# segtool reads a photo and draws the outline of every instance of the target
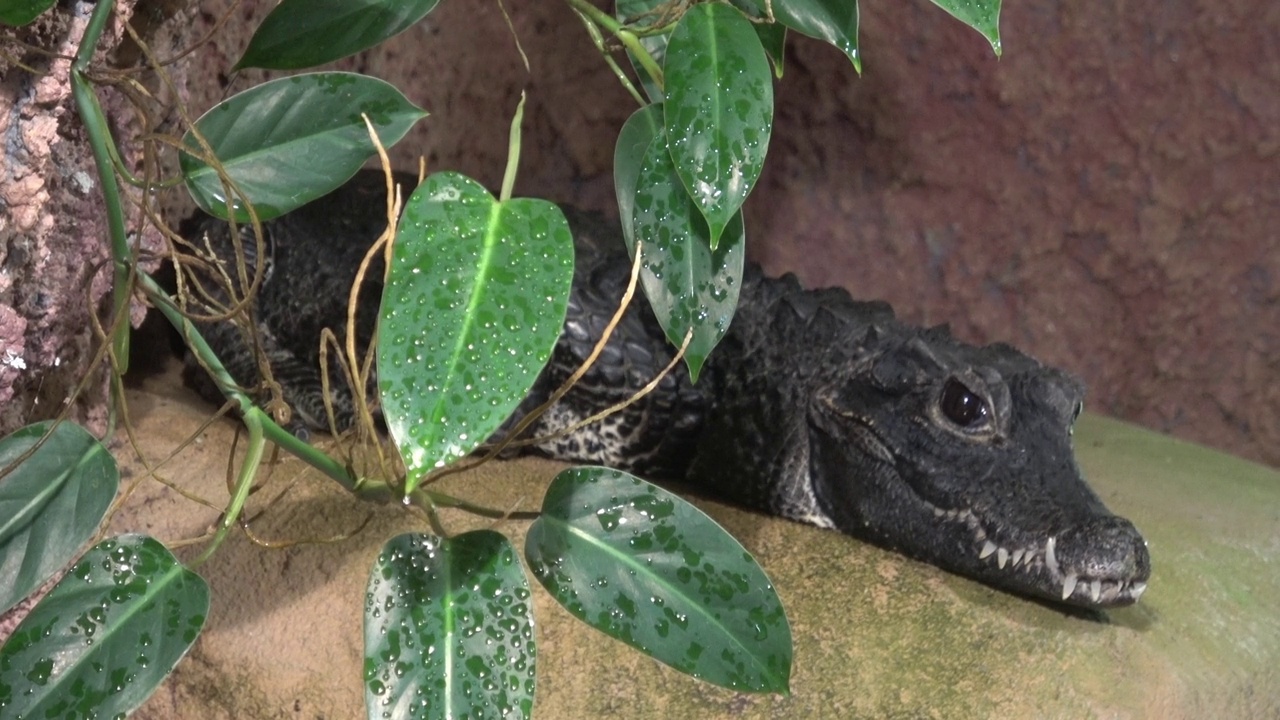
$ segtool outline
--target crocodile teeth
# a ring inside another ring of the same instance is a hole
[[[1060,569],[1055,554],[1055,549],[1056,541],[1054,537],[1050,537],[1046,542],[1045,547],[1045,564],[1054,576],[1060,575]],[[1074,576],[1071,579],[1071,585],[1074,586]],[[1070,596],[1070,591],[1066,595]]]
[[[1017,567],[1021,560],[1024,555],[1025,550],[1019,549],[1014,551],[1012,555],[1012,559],[1013,567]]]
[[[1009,551],[1002,547],[997,549],[997,557],[998,567],[1003,570],[1009,560]]]
[[[1100,580],[1096,579],[1090,583],[1090,592],[1092,601],[1096,603],[1099,601],[1101,593],[1101,584]]]
[[[1077,585],[1078,580],[1076,574],[1071,574],[1066,577],[1063,588],[1062,600],[1067,600],[1073,593]]]
[[[985,559],[997,551],[997,547],[995,544],[988,540],[984,545],[979,555],[979,559]]]

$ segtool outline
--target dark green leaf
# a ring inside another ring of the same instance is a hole
[[[615,189],[621,225],[626,245],[634,257],[634,240],[633,221],[636,191],[645,153],[656,137],[665,134],[662,124],[662,108],[660,104],[652,104],[639,109],[627,120],[619,134],[614,155],[614,169]]]
[[[526,558],[536,578],[569,611],[592,626],[685,673],[734,690],[787,693],[792,662],[791,632],[783,607],[767,576],[743,547],[709,517],[679,497],[625,473],[603,468],[574,468],[560,473],[547,491],[541,517],[530,527],[526,540]]]
[[[162,543],[142,535],[123,535],[100,542],[85,555],[21,623],[0,651],[0,710],[5,718],[122,718],[141,704],[155,690],[190,647],[202,629],[209,606],[208,587],[202,578],[178,563]]]
[[[529,718],[534,700],[536,652],[529,585],[510,542],[498,532],[483,529],[446,540],[431,535],[404,534],[386,543],[371,572],[366,594],[365,630],[365,694],[368,718]]]
[[[786,37],[787,27],[779,23],[758,23],[753,25],[758,37],[774,68],[774,75],[779,80],[783,78],[784,68]]]
[[[350,179],[375,149],[360,113],[367,113],[384,146],[394,145],[426,113],[409,102],[396,88],[381,80],[351,73],[327,72],[298,75],[264,83],[223,101],[203,115],[196,124],[235,183],[253,205],[261,220],[273,218],[329,193]],[[188,191],[202,209],[219,217],[227,217],[226,190],[213,168],[185,152],[179,156]],[[249,219],[238,196],[234,200],[238,221]],[[185,147],[200,148],[189,131],[182,139]]]
[[[716,247],[724,230],[736,214],[758,178],[763,165],[771,133],[773,108],[773,89],[767,58],[751,23],[734,7],[716,2],[691,6],[671,35],[664,68],[666,83],[664,122],[669,140],[668,147],[677,173],[709,226],[711,247]]]
[[[616,7],[616,18],[625,23],[632,23],[634,27],[646,29],[675,19],[654,13],[657,8],[671,6],[667,0],[618,0]],[[662,67],[665,57],[669,36],[669,32],[650,35],[644,35],[639,38],[641,44],[649,53],[658,66]],[[628,50],[627,54],[650,100],[655,103],[661,103],[665,97],[663,89],[654,82],[632,53]]]
[[[463,457],[494,432],[524,398],[550,355],[563,327],[573,268],[573,241],[563,214],[553,203],[532,199],[515,199],[502,203],[473,180],[454,172],[430,175],[406,203],[382,300],[378,341],[378,378],[388,430],[399,448],[407,470],[407,490],[413,490],[425,472]]]
[[[70,422],[59,423],[45,422],[24,427],[0,441],[0,470],[12,468],[0,480],[0,614],[10,608],[66,565],[95,532],[117,492],[119,475],[115,461],[101,444],[80,426]],[[54,431],[33,453],[19,463],[21,456],[35,445],[51,426]]]
[[[999,35],[998,23],[1001,6],[1001,0],[933,0],[934,3],[962,22],[978,31],[989,41],[996,56],[1001,56],[1002,47]]]
[[[860,54],[858,44],[859,16],[858,3],[854,0],[774,0],[772,6],[775,18],[785,26],[800,33],[826,42],[841,50],[853,64],[857,72],[861,72]],[[734,0],[735,4],[748,10],[755,17],[764,17],[764,0]]]
[[[53,6],[56,0],[4,0],[0,5],[0,23],[16,26],[21,26],[29,24],[41,14]]]
[[[670,156],[660,136],[654,140],[645,154],[635,196],[634,237],[643,242],[641,280],[651,306],[670,341],[678,347],[691,327],[694,334],[684,357],[695,382],[706,358],[728,329],[737,305],[745,261],[745,235],[740,212],[734,216],[716,249],[711,251],[708,226],[676,176]]]
[[[255,32],[244,55],[237,63],[234,69],[253,67],[273,69],[300,69],[323,64],[370,48],[414,25],[437,5],[437,0],[284,0],[268,14]]]

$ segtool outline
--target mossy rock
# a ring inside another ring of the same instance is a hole
[[[1111,509],[1132,519],[1148,539],[1154,568],[1148,591],[1136,607],[1087,615],[1015,597],[831,532],[754,514],[710,501],[695,501],[751,548],[772,578],[786,605],[796,645],[790,696],[751,696],[708,686],[662,666],[578,622],[538,590],[538,690],[536,718],[685,718],[1280,718],[1280,567],[1280,472],[1114,421],[1087,416],[1076,429],[1077,452],[1085,472]],[[420,520],[394,509],[354,502],[331,482],[303,473],[278,502],[266,501],[293,482],[300,466],[286,463],[256,498],[255,533],[274,540],[327,539],[354,530],[348,539],[268,550],[237,535],[199,570],[212,584],[213,604],[207,630],[168,682],[135,718],[363,718],[361,613],[368,569],[381,544],[395,533],[421,529]],[[141,485],[113,524],[119,529],[145,529],[166,540],[199,535],[216,516],[155,482]],[[496,507],[535,507],[559,464],[529,460],[486,466],[472,475],[448,481],[454,491]],[[219,423],[172,464],[168,479],[217,503],[224,484],[231,423]],[[134,390],[133,410],[152,457],[170,449],[199,423],[197,412],[185,404]],[[466,516],[447,515],[452,531],[491,525]],[[508,521],[497,528],[519,539],[528,523]]]

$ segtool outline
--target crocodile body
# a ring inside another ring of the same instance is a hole
[[[743,281],[737,315],[695,386],[681,365],[640,402],[602,422],[535,448],[554,458],[604,464],[655,479],[682,480],[717,496],[782,517],[832,528],[1009,591],[1082,607],[1110,607],[1134,603],[1145,589],[1151,564],[1145,542],[1130,522],[1109,512],[1081,475],[1074,459],[1070,433],[1084,394],[1079,381],[1004,344],[974,347],[952,338],[946,328],[924,329],[900,323],[886,303],[853,301],[844,290],[804,290],[793,277],[769,278],[752,266]],[[264,279],[254,309],[260,341],[287,399],[305,426],[325,428],[317,350],[320,327],[342,328],[347,293],[360,259],[384,226],[381,176],[363,174],[334,194],[265,225]],[[588,356],[628,283],[629,263],[616,229],[594,216],[565,209],[575,236],[577,260],[565,329],[545,370],[513,419],[541,403]],[[593,368],[572,391],[533,425],[535,435],[549,434],[635,393],[670,360],[674,352],[645,302],[634,302]],[[207,339],[239,382],[251,387],[259,375],[245,334],[225,322],[205,324]],[[233,256],[226,225],[207,218],[187,226],[186,235],[225,260]],[[331,390],[340,425],[350,423],[350,392]],[[372,309],[360,317],[357,344],[368,345],[376,316]],[[196,369],[187,376],[204,394],[216,397],[216,388]],[[381,267],[373,267],[363,291],[379,298]]]

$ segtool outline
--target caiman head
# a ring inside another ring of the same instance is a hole
[[[816,503],[836,527],[952,571],[1018,593],[1091,609],[1134,604],[1144,592],[1151,569],[1145,541],[1130,521],[1112,514],[1086,483],[1075,462],[1070,434],[1083,402],[1080,382],[1003,344],[979,348],[955,342],[944,328],[924,331],[886,347],[873,341],[853,374],[833,379],[813,393],[808,410],[810,480]]]

